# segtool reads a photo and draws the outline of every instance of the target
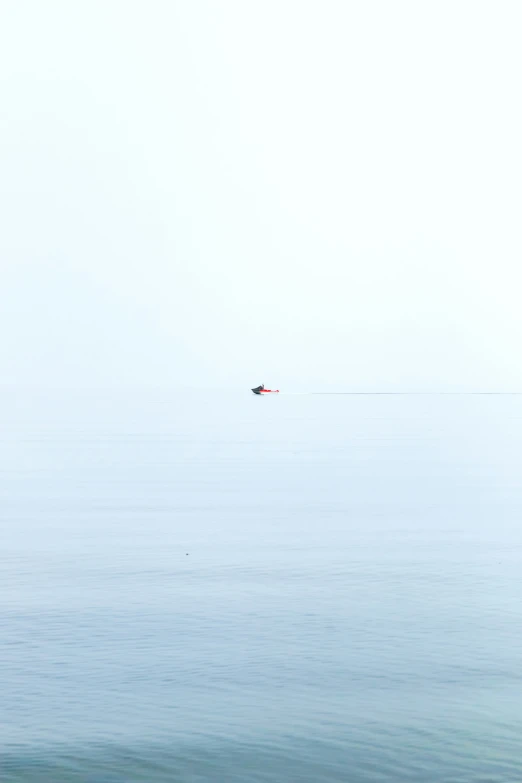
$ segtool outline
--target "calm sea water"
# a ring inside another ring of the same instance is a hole
[[[0,438],[0,778],[7,783],[258,782],[348,783],[381,782],[520,783],[522,772],[522,397],[299,396],[205,395],[185,393],[122,398],[112,394],[18,399],[3,407]]]

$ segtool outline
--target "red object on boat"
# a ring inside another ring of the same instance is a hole
[[[253,387],[252,391],[255,395],[256,394],[279,393],[279,390],[275,390],[265,389],[263,384],[259,386],[254,388]]]

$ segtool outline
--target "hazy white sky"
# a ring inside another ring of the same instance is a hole
[[[3,0],[0,6],[0,355],[2,382],[11,385],[175,385],[247,387],[262,382],[282,388],[397,389],[522,389],[520,290],[522,237],[521,3],[502,0],[400,1],[206,0]]]

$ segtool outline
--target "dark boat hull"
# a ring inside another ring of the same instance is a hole
[[[264,386],[258,386],[260,387],[253,388],[252,391],[255,394],[259,395],[273,393],[279,393],[279,390],[275,390],[265,389]]]

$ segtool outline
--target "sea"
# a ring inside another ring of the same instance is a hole
[[[12,393],[0,414],[0,781],[10,783],[521,783],[522,767],[522,396],[471,394],[282,394],[261,397],[245,392],[152,390],[124,394],[110,391]]]

